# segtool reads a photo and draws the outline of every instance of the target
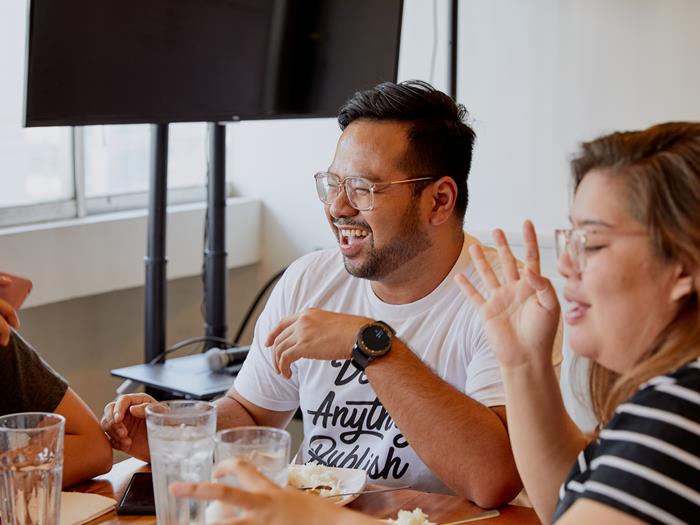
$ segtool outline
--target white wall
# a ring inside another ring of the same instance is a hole
[[[532,217],[539,229],[547,232],[567,223],[568,158],[576,149],[577,143],[613,130],[641,128],[662,121],[677,119],[700,119],[700,67],[700,31],[696,30],[700,14],[700,3],[694,0],[463,0],[460,4],[460,53],[459,96],[471,110],[478,138],[472,182],[472,207],[467,220],[474,229],[487,229],[496,224],[517,231],[523,218]]]

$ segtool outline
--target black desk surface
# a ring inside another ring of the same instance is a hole
[[[151,365],[143,364],[110,370],[113,376],[119,377],[142,383],[149,387],[171,392],[179,396],[194,399],[211,399],[226,392],[230,388],[241,365],[238,365],[216,372],[209,369],[204,353],[177,358],[169,359],[163,363]]]

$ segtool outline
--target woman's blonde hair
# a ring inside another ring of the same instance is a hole
[[[594,362],[590,366],[588,380],[593,411],[600,427],[608,422],[617,406],[632,396],[643,383],[655,376],[670,372],[700,355],[700,309],[699,305],[700,275],[700,123],[673,122],[660,124],[641,131],[614,133],[583,144],[580,152],[571,162],[575,190],[587,174],[594,169],[603,170],[622,182],[627,192],[627,207],[632,216],[647,228],[653,255],[662,263],[681,263],[685,271],[693,276],[693,289],[680,303],[677,314],[661,333],[654,344],[628,372],[617,374]]]

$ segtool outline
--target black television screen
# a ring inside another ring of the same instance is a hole
[[[402,9],[401,0],[30,0],[25,96],[25,126],[38,126],[197,121],[227,121],[243,119],[306,116],[332,116],[351,93],[387,80],[396,81]]]

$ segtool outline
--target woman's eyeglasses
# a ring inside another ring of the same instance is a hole
[[[555,246],[557,259],[561,258],[565,253],[569,257],[572,267],[577,273],[581,273],[585,270],[589,245],[589,236],[598,233],[608,235],[637,236],[646,235],[645,231],[636,231],[594,230],[579,228],[571,229],[559,229],[555,230]]]

